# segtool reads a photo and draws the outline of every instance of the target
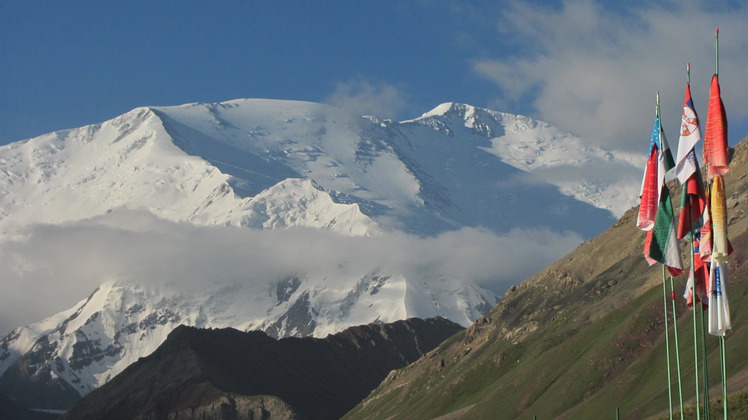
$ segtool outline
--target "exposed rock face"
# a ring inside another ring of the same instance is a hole
[[[414,318],[389,324],[373,324],[351,328],[323,339],[291,337],[277,340],[262,332],[243,332],[233,329],[200,329],[182,326],[176,328],[153,354],[139,360],[105,385],[86,396],[66,414],[65,419],[165,419],[169,418],[252,419],[326,419],[339,418],[364,398],[392,371],[414,361],[463,328],[441,317],[424,320]]]
[[[197,420],[216,419],[237,420],[241,419],[256,420],[276,419],[281,420],[304,420],[305,417],[298,415],[292,407],[276,396],[245,396],[223,391],[205,382],[187,386],[165,397],[166,402],[157,403],[157,409],[150,408],[146,414],[135,415],[132,420],[149,420],[165,418],[174,418],[182,420]],[[159,407],[164,407],[170,404],[171,408],[167,416],[158,412]]]

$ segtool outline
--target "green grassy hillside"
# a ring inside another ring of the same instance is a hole
[[[636,209],[632,209],[607,231],[583,244],[570,254],[510,290],[498,305],[466,331],[456,335],[412,365],[392,373],[370,396],[347,415],[345,419],[534,419],[614,418],[618,408],[621,418],[635,419],[668,417],[668,402],[661,266],[647,266],[642,256],[643,233],[635,228]],[[730,256],[728,288],[733,326],[726,339],[730,398],[728,402],[736,415],[746,408],[739,407],[748,397],[743,391],[748,387],[748,316],[744,308],[748,307],[748,263],[748,218],[744,217],[748,204],[748,142],[744,141],[735,150],[730,173],[726,176],[730,238],[736,251]],[[693,419],[694,387],[693,313],[682,299],[685,275],[675,279],[676,309],[678,317],[679,347],[686,413]],[[722,413],[718,341],[717,337],[706,336],[713,411]],[[671,187],[675,205],[679,203],[679,188]],[[677,383],[673,375],[674,402],[677,406]],[[670,291],[667,292],[667,308],[671,311]],[[670,347],[674,349],[671,324]],[[671,370],[676,371],[674,356]]]

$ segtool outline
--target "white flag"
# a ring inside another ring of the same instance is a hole
[[[709,319],[708,332],[713,335],[720,336],[724,336],[727,330],[731,329],[730,312],[727,293],[727,271],[725,262],[712,261],[710,271],[709,288],[708,292],[709,300]]]
[[[691,174],[699,170],[693,150],[695,146],[701,138],[698,116],[695,111],[690,91],[690,82],[686,86],[679,141],[676,162],[675,172],[677,177],[681,183],[686,183]]]

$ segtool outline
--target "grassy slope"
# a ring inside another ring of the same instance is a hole
[[[643,234],[634,227],[636,214],[633,208],[605,233],[583,244],[569,255],[513,288],[493,310],[464,333],[459,333],[414,364],[393,373],[363,402],[345,417],[352,418],[432,419],[459,410],[452,418],[488,419],[503,418],[591,418],[614,415],[617,406],[623,419],[666,415],[668,405],[663,314],[663,296],[660,267],[648,267],[641,255]],[[748,142],[742,142],[736,149],[731,172],[726,178],[730,223],[729,232],[735,251],[730,259],[729,291],[733,328],[726,339],[730,392],[741,392],[748,384],[748,346],[746,310],[748,303],[748,264],[744,264],[748,253],[748,218],[743,217],[748,206]],[[694,394],[692,313],[680,298],[686,278],[680,277],[675,282],[680,351],[685,405],[691,404]],[[707,339],[711,388],[714,393],[720,390],[718,340],[710,335]],[[740,394],[729,400],[736,404],[748,399],[748,395]],[[676,207],[679,203],[678,192],[671,189]],[[672,385],[677,392],[675,377]]]

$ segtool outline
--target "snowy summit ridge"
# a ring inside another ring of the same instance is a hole
[[[0,243],[7,247],[32,238],[39,224],[59,226],[63,234],[80,226],[108,226],[135,233],[137,223],[117,222],[130,214],[151,214],[143,230],[161,220],[174,222],[163,230],[179,230],[179,224],[220,230],[224,236],[239,235],[237,229],[270,233],[303,228],[306,236],[325,231],[327,243],[347,243],[352,238],[379,238],[384,249],[394,239],[431,238],[468,228],[497,235],[529,229],[591,237],[614,221],[609,209],[621,214],[625,201],[635,198],[636,186],[618,202],[608,200],[633,187],[579,177],[591,164],[627,168],[607,152],[583,146],[579,140],[533,119],[455,103],[445,103],[415,119],[401,122],[354,116],[341,109],[308,102],[244,99],[220,103],[138,108],[104,123],[54,133],[0,147]],[[180,286],[137,272],[108,274],[92,294],[67,310],[34,324],[14,330],[0,342],[0,385],[22,381],[52,384],[67,396],[84,395],[107,381],[133,361],[152,352],[176,325],[260,329],[274,336],[326,335],[353,325],[441,315],[466,326],[496,304],[496,295],[468,276],[420,268],[409,270],[370,255],[346,256],[325,264],[311,262],[286,274],[269,275],[253,268],[231,278],[210,278]],[[257,236],[257,242],[245,245],[250,254],[277,236]],[[616,203],[617,208],[603,207],[601,202]]]

